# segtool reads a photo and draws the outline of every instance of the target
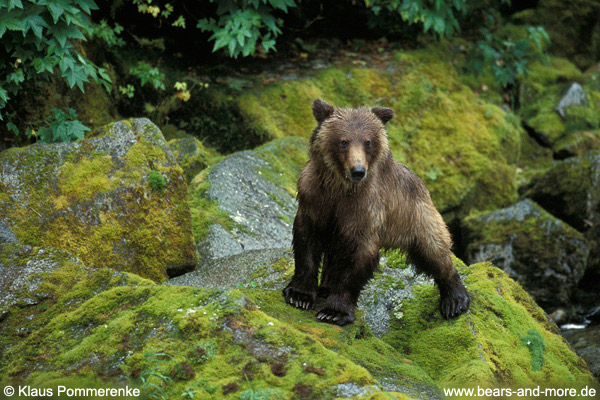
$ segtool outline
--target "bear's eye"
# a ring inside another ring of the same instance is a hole
[[[348,141],[346,140],[342,140],[341,143],[341,147],[343,148],[347,148],[348,146]]]
[[[365,143],[364,142],[366,148],[370,148],[371,146],[371,142],[370,140],[366,140]]]

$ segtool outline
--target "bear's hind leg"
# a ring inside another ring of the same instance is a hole
[[[323,307],[317,314],[317,318],[323,322],[335,324],[342,326],[353,322],[355,318],[354,312],[360,292],[369,279],[373,278],[373,273],[379,261],[378,244],[368,244],[357,247],[354,252],[350,252],[345,248],[339,248],[332,254],[328,255],[327,270],[323,271],[326,278],[326,288],[329,292]]]

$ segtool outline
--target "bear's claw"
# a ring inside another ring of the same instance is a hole
[[[302,309],[307,310],[312,307],[316,299],[316,291],[306,291],[289,286],[283,290],[283,294],[286,302],[295,307]]]
[[[317,314],[317,319],[323,322],[334,324],[341,326],[347,325],[355,320],[354,316],[345,313],[330,309],[321,309]]]

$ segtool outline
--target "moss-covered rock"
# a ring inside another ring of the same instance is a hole
[[[170,275],[182,274],[196,264],[196,254],[193,241],[189,208],[187,204],[187,186],[181,170],[157,127],[145,119],[134,119],[113,124],[99,130],[90,138],[72,143],[52,144],[39,143],[23,148],[14,148],[0,153],[0,221],[9,226],[23,244],[35,246],[51,246],[69,251],[92,267],[107,267],[133,272],[156,281],[163,281]],[[150,174],[163,180],[161,185],[151,185]]]
[[[198,139],[191,137],[186,138],[169,140],[169,146],[172,151],[175,158],[183,170],[184,175],[189,183],[200,171],[213,164],[215,159],[219,156],[215,152],[207,148]]]
[[[598,378],[600,378],[600,325],[594,325],[584,328],[586,329],[572,329],[563,331],[563,335],[573,348],[586,362],[592,373]]]
[[[317,322],[313,311],[305,311],[293,308],[283,302],[280,290],[286,283],[280,279],[281,274],[289,278],[292,274],[293,261],[280,252],[282,258],[274,262],[265,257],[266,264],[254,263],[255,276],[263,277],[259,285],[278,289],[273,291],[258,289],[244,291],[263,312],[308,334],[328,348],[368,369],[380,383],[410,394],[410,388],[419,388],[421,396],[425,387],[433,385],[439,388],[482,386],[486,387],[509,386],[559,386],[568,383],[580,387],[594,382],[584,362],[575,355],[561,337],[555,325],[548,321],[544,312],[521,287],[500,270],[487,262],[468,266],[455,258],[454,263],[464,279],[472,297],[472,308],[468,313],[455,320],[445,321],[439,313],[439,293],[432,280],[416,274],[402,253],[388,250],[378,273],[361,294],[357,322],[345,329]],[[237,283],[221,279],[222,288],[230,288]],[[436,391],[427,391],[426,398],[437,398]],[[206,282],[195,275],[196,282],[187,281],[192,284]],[[205,270],[206,281],[213,281]]]
[[[280,291],[256,290],[245,293],[235,290],[211,290],[166,285],[160,286],[131,274],[107,269],[89,269],[75,262],[66,262],[49,271],[39,271],[33,276],[38,282],[36,293],[44,293],[43,299],[25,309],[17,307],[0,322],[0,382],[28,384],[37,387],[52,387],[69,381],[74,387],[125,384],[141,387],[143,399],[158,396],[177,398],[188,392],[201,399],[273,397],[283,399],[353,397],[360,394],[367,398],[412,398],[397,392],[404,387],[402,382],[417,382],[409,389],[416,393],[438,392],[422,372],[419,380],[409,376],[398,378],[398,388],[387,387],[379,382],[369,368],[372,364],[392,366],[406,364],[396,372],[420,370],[382,342],[375,342],[361,324],[348,332],[336,327],[323,326],[330,340],[324,345],[316,332],[301,331],[284,319],[278,319],[264,312],[256,301],[269,299]],[[39,257],[41,249],[16,250],[0,246],[0,255],[14,260],[7,268],[17,268]],[[375,343],[370,362],[356,363],[360,356],[354,351],[338,352],[337,346],[352,349],[352,341],[365,350]],[[418,398],[442,398],[423,395]]]
[[[544,312],[522,288],[499,269],[488,263],[458,266],[472,298],[470,311],[455,320],[444,321],[438,311],[439,294],[436,287],[429,285],[418,285],[413,288],[414,298],[403,302],[399,310],[403,316],[392,325],[392,330],[384,337],[385,341],[403,350],[407,356],[425,370],[440,387],[480,386],[489,387],[552,387],[597,385],[590,376],[584,361],[573,353],[554,324],[548,321]]]
[[[396,158],[410,166],[427,184],[438,207],[451,219],[457,215],[464,215],[467,209],[505,206],[516,198],[515,179],[515,164],[519,156],[520,128],[518,121],[510,117],[498,107],[478,99],[469,88],[461,84],[451,63],[442,61],[431,51],[396,53],[376,68],[358,68],[350,65],[329,68],[292,80],[284,80],[250,90],[239,98],[239,106],[243,116],[258,131],[267,137],[310,136],[316,124],[311,113],[311,102],[319,97],[337,106],[386,106],[396,109],[396,116],[387,125],[391,147]]]
[[[509,207],[486,214],[470,216],[463,221],[463,230],[467,244],[466,255],[468,262],[490,261],[505,271],[528,291],[538,303],[548,310],[561,306],[568,307],[572,303],[578,284],[585,272],[589,250],[588,243],[582,234],[570,226],[554,217],[530,200],[526,199]]]
[[[234,153],[215,165],[197,175],[191,184],[189,204],[191,208],[195,237],[201,257],[205,259],[214,259],[240,253],[245,250],[289,247],[291,242],[291,229],[297,206],[295,201],[296,185],[300,170],[308,159],[307,140],[298,138],[282,138],[268,143],[253,150]]]
[[[176,398],[188,392],[201,399],[269,397],[284,399],[356,397],[374,399],[443,399],[442,388],[465,386],[593,386],[593,379],[582,360],[571,351],[541,310],[522,289],[498,269],[488,264],[478,264],[468,267],[455,260],[473,297],[472,310],[454,321],[443,320],[438,311],[439,295],[431,281],[416,279],[402,256],[389,253],[387,263],[374,282],[382,288],[405,287],[407,295],[390,310],[390,327],[382,337],[374,336],[369,325],[360,316],[355,323],[345,328],[317,322],[312,311],[304,311],[285,305],[280,291],[252,287],[203,289],[184,286],[159,285],[131,274],[107,269],[88,268],[62,252],[14,245],[0,245],[0,257],[2,268],[20,268],[33,262],[45,262],[53,268],[32,272],[31,278],[37,287],[13,292],[17,302],[35,296],[36,301],[26,308],[11,306],[10,313],[0,321],[0,382],[52,388],[65,383],[75,387],[97,387],[129,384],[141,388],[143,398],[159,397]],[[293,272],[289,254],[280,259],[266,262],[268,268]],[[388,276],[391,269],[405,273]],[[256,264],[257,273],[266,268]]]
[[[538,61],[532,65],[529,73],[521,85],[521,103],[523,107],[520,111],[524,123],[532,134],[544,145],[552,149],[556,158],[564,158],[580,154],[590,149],[598,147],[600,140],[600,92],[596,83],[598,75],[594,73],[584,74],[574,65],[565,59],[550,57],[546,62]],[[561,99],[573,86],[574,82],[580,84],[584,94],[584,104],[578,105],[573,105],[563,109],[558,107]]]
[[[600,277],[600,151],[585,153],[583,156],[570,158],[559,162],[545,173],[534,177],[528,186],[524,186],[521,190],[524,196],[531,198],[555,216],[565,221],[583,233],[590,243],[591,248],[588,260],[588,277],[582,283],[592,303],[599,301]]]

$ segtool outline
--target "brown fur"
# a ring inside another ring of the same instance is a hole
[[[319,293],[327,297],[324,307],[317,315],[322,320],[342,325],[354,321],[354,309],[361,289],[371,277],[379,261],[379,247],[405,249],[418,269],[434,278],[440,289],[442,314],[446,317],[457,316],[468,308],[469,298],[451,261],[451,237],[441,216],[433,204],[428,191],[422,181],[404,165],[394,160],[390,150],[384,125],[393,115],[393,110],[381,108],[336,109],[320,100],[313,102],[313,112],[319,125],[311,137],[310,160],[302,170],[298,185],[299,208],[294,224],[294,250],[296,262],[295,276],[284,291],[286,301],[298,307],[310,308],[316,300],[319,267],[322,259],[323,263]],[[354,173],[364,170],[364,178],[357,182]]]

